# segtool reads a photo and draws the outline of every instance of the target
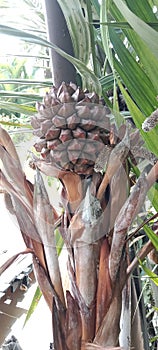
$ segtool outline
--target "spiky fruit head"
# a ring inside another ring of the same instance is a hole
[[[35,133],[39,138],[34,146],[36,151],[40,152],[42,158],[63,170],[72,171],[78,174],[89,175],[93,173],[96,159],[104,146],[109,144],[110,119],[108,115],[110,112],[107,107],[103,106],[100,102],[97,94],[84,92],[73,84],[65,84],[64,81],[58,89],[53,86],[43,99],[43,103],[37,103],[37,108],[38,114],[32,117],[31,123]]]

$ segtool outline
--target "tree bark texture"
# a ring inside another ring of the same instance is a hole
[[[48,35],[49,41],[56,45],[69,54],[73,56],[73,49],[71,39],[69,33],[64,16],[58,3],[57,0],[45,0],[45,8],[47,28]],[[76,76],[76,71],[73,65],[64,58],[62,57],[52,49],[50,52],[51,54],[51,62],[53,70],[53,82],[55,86],[59,86],[64,80],[67,83],[71,81],[75,84]]]

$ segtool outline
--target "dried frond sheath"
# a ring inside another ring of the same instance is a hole
[[[32,249],[35,255],[38,259],[42,267],[46,270],[46,266],[43,248],[43,243],[42,245],[41,240],[37,230],[31,218],[28,214],[24,205],[23,207],[16,197],[13,198],[14,201],[16,213],[17,220],[23,237],[25,243],[28,248]]]
[[[109,252],[110,254],[108,239],[106,238],[102,243],[101,247],[100,256],[99,268],[98,277],[98,285],[97,289],[96,306],[96,332],[97,332],[107,312],[110,305],[110,303],[112,299],[112,293],[111,282],[109,272]]]
[[[91,339],[94,337],[93,333],[95,329],[94,330],[95,324],[94,326],[95,314],[95,303],[89,307],[89,306],[86,305],[84,298],[81,293],[77,284],[76,277],[76,275],[73,269],[72,268],[70,260],[70,256],[69,258],[68,263],[68,270],[70,278],[71,284],[71,289],[75,300],[76,300],[80,310],[82,325],[82,338],[83,340],[87,339]]]
[[[79,350],[81,349],[82,326],[81,322],[81,318],[79,309],[78,304],[75,300],[71,295],[69,291],[68,290],[66,295],[67,303],[66,320],[65,335],[66,333],[65,339],[66,337],[66,342],[68,349]]]
[[[142,129],[144,132],[148,132],[154,128],[158,123],[158,109],[157,109],[147,118],[146,118],[142,125]]]
[[[156,160],[157,162],[157,157],[151,152],[147,149],[143,147],[137,146],[133,146],[131,152],[132,152],[132,156],[141,158],[146,159],[152,164],[155,164]]]
[[[7,131],[0,126],[0,143],[2,147],[6,149],[7,153],[18,163],[18,167],[22,169],[18,154],[17,153],[16,149],[12,140],[10,136]]]
[[[132,319],[131,326],[131,349],[135,349],[144,350],[145,346],[144,345],[144,338],[142,335],[142,312],[141,307],[138,307],[138,295],[136,289],[135,282],[134,284],[134,279],[131,279],[131,297],[132,301],[131,306],[131,315]]]
[[[75,263],[76,283],[81,294],[84,300],[84,301],[88,308],[88,312],[81,315],[82,319],[82,340],[86,340],[93,339],[94,335],[95,328],[94,317],[95,313],[94,312],[94,305],[96,293],[97,279],[97,266],[96,249],[95,244],[89,245],[85,243],[77,242],[74,245],[74,259]]]
[[[52,317],[53,329],[53,333],[54,349],[63,350],[69,350],[66,344],[65,333],[65,327],[63,327],[61,320],[60,313],[58,308],[56,304],[56,301],[53,297],[53,306],[51,312],[52,310]]]
[[[44,269],[38,262],[36,257],[33,257],[33,261],[35,269],[35,273],[39,284],[39,286],[44,297],[51,312],[52,312],[53,294],[53,289],[51,285]]]
[[[106,347],[102,346],[91,343],[84,343],[86,344],[82,344],[81,350],[125,350],[124,348],[120,347],[110,347],[112,346],[108,347],[110,346]]]
[[[75,273],[73,269],[71,264],[70,257],[68,257],[68,271],[71,284],[71,288],[74,299],[77,301],[79,308],[81,312],[81,314],[88,314],[89,310],[80,292],[76,282],[76,278]]]
[[[52,312],[53,302],[54,300],[58,311],[59,319],[60,317],[60,322],[62,326],[65,325],[65,308],[61,302],[57,294],[50,281],[49,277],[45,271],[45,270],[40,264],[37,258],[33,255],[33,263],[35,268],[35,272],[39,285],[41,291],[46,301],[51,312]]]
[[[12,214],[15,214],[15,211],[11,197],[11,195],[9,193],[5,192],[4,195],[4,200],[6,208],[10,213],[10,214],[14,215]]]
[[[0,169],[0,184],[6,191],[12,195],[12,199],[13,205],[15,201],[20,204],[20,211],[23,209],[27,218],[29,215],[29,221],[32,220],[32,211],[30,207],[26,201],[25,203],[25,198],[17,191],[16,190],[13,185],[9,183],[2,171]],[[27,231],[26,235],[30,236],[36,240],[40,240],[38,234],[37,236],[37,231],[36,234],[33,226],[33,230],[29,231]],[[14,206],[14,213],[16,216],[16,211]],[[26,242],[26,236],[24,240],[26,244],[29,247]],[[26,232],[26,226],[25,229],[22,233]],[[17,216],[19,216],[18,212],[17,211]],[[34,227],[34,224],[33,225]],[[22,230],[22,227],[21,228]]]
[[[109,145],[105,145],[103,149],[99,154],[95,162],[94,168],[95,172],[100,172],[104,170],[108,161],[110,154],[112,150],[112,149]]]
[[[95,196],[91,195],[89,187],[88,188],[85,197],[81,203],[79,208],[76,211],[76,212],[72,218],[70,223],[69,228],[70,241],[73,246],[77,241],[83,244],[95,244],[107,234],[109,225],[109,210],[110,208],[109,203],[104,203],[104,211],[102,210],[101,205],[99,201]],[[91,189],[93,190],[93,185]]]
[[[96,293],[97,279],[97,265],[99,260],[100,244],[100,240],[106,232],[103,229],[102,224],[102,220],[103,216],[99,201],[94,197],[91,194],[88,187],[85,198],[71,220],[69,228],[70,236],[71,237],[70,241],[73,247],[76,282],[78,288],[85,303],[89,309],[88,313],[82,314],[82,322],[83,326],[82,333],[82,340],[93,339],[94,335],[95,328],[94,319],[94,309]]]
[[[122,253],[127,233],[128,230],[133,220],[139,211],[141,207],[144,202],[145,198],[148,188],[146,179],[144,174],[142,174],[139,178],[130,195],[123,206],[118,215],[115,222],[111,249],[109,261],[110,276],[113,284],[115,283],[120,264]]]
[[[48,271],[50,278],[55,290],[64,306],[65,304],[64,296],[60,272],[55,240],[54,233],[54,219],[51,205],[50,204],[47,192],[46,191],[42,177],[39,171],[37,170],[35,181],[34,202],[33,208],[34,214],[34,218],[36,226],[44,247],[44,249]]]
[[[74,173],[69,172],[69,173],[60,175],[60,178],[62,181],[65,187],[67,195],[67,199],[69,203],[71,211],[72,212],[74,212],[79,205],[83,197],[83,194],[81,178],[80,176]]]
[[[42,159],[36,158],[34,156],[33,161],[30,162],[30,166],[35,169],[36,168],[37,168],[43,173],[48,176],[52,176],[55,177],[60,178],[61,175],[68,173],[68,171],[64,171],[62,170],[54,164],[53,166],[52,163],[46,163],[45,160],[40,160]]]
[[[126,133],[122,141],[114,147],[110,154],[108,161],[107,169],[100,186],[97,193],[97,197],[100,201],[101,200],[105,191],[113,176],[121,165],[122,165],[126,158],[129,152],[130,146],[128,130],[127,128]]]
[[[101,346],[107,347],[114,346],[114,347],[118,345],[119,336],[120,330],[120,319],[122,304],[122,300],[120,288],[119,284],[119,280],[118,282],[114,292],[113,298],[108,311],[105,316],[100,327],[97,332],[95,337],[93,341],[95,344],[99,344]]]
[[[124,167],[120,167],[116,172],[113,177],[111,181],[110,188],[110,193],[111,201],[110,206],[111,204],[110,219],[110,231],[113,230],[115,221],[118,214],[126,200],[128,196],[128,176]]]
[[[21,165],[17,159],[12,158],[10,154],[0,145],[0,157],[3,163],[3,164],[7,178],[10,180],[11,184],[14,184],[14,186],[13,186],[17,192],[24,196],[26,202],[28,202],[28,205],[32,206],[32,192],[29,185],[28,186],[28,181],[27,181],[24,173],[21,167]]]
[[[121,329],[119,337],[119,343],[120,345],[124,345],[125,349],[131,350],[131,301],[132,303],[131,296],[131,280],[130,278],[127,280],[122,292],[122,308],[120,322],[120,329]]]
[[[158,179],[158,160],[156,163],[152,168],[148,174],[147,177],[148,188],[150,188]]]

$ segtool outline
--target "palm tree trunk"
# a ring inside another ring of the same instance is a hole
[[[57,0],[45,0],[45,10],[47,27],[48,35],[50,41],[55,44],[69,54],[73,56],[73,49],[71,39],[69,33],[64,16],[59,5]],[[51,62],[53,70],[53,82],[55,86],[59,86],[64,80],[67,83],[71,81],[74,82],[76,81],[76,71],[73,65],[53,50],[50,51],[51,58]]]

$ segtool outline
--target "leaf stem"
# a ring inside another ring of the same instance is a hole
[[[94,73],[95,75],[99,75],[96,73],[98,73],[96,60],[95,45],[94,30],[93,25],[92,10],[91,1],[87,0],[89,1],[86,1],[87,8],[88,20],[89,27],[90,33],[91,50],[92,54],[93,67]]]

